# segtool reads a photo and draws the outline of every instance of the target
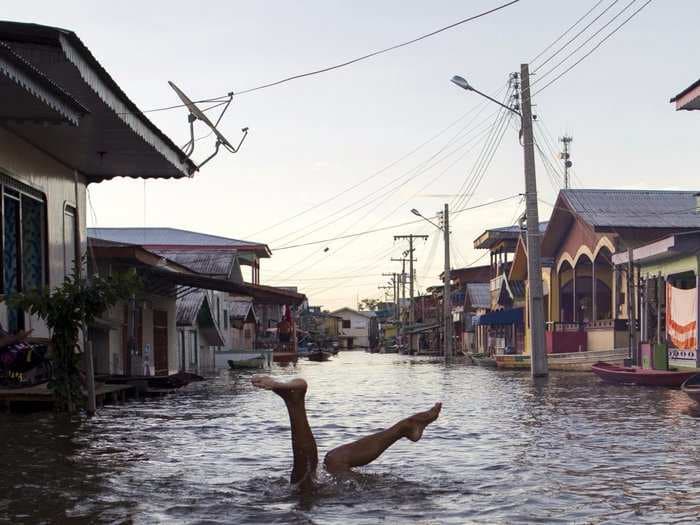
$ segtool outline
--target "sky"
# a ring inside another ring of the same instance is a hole
[[[438,283],[444,260],[441,231],[411,214],[412,207],[431,218],[448,202],[453,210],[478,206],[450,216],[452,268],[489,262],[487,255],[473,248],[473,240],[487,228],[513,224],[524,208],[518,195],[524,188],[522,152],[514,119],[503,122],[503,139],[497,140],[497,106],[452,84],[449,78],[458,73],[480,90],[501,98],[510,73],[531,62],[536,138],[547,161],[536,158],[541,220],[547,218],[562,182],[558,137],[572,135],[573,188],[700,189],[697,173],[700,151],[696,146],[700,117],[692,112],[676,112],[668,100],[698,78],[697,21],[700,4],[693,0],[653,1],[596,50],[550,86],[542,87],[594,46],[646,0],[638,0],[578,52],[568,55],[633,0],[522,0],[511,7],[405,47],[349,66],[236,97],[220,123],[220,130],[236,145],[245,126],[251,129],[239,153],[221,152],[191,179],[154,181],[120,179],[89,186],[90,227],[169,226],[269,244],[274,255],[262,263],[262,284],[299,287],[311,304],[330,309],[356,305],[358,298],[383,298],[388,273],[402,271],[398,259],[409,245],[392,237],[412,233],[430,237],[416,242],[416,283],[419,291]],[[383,1],[208,1],[91,2],[67,1],[10,2],[3,6],[3,19],[58,26],[74,31],[139,108],[147,110],[179,103],[166,81],[172,80],[194,100],[211,98],[336,64],[416,37],[501,4],[501,0],[442,1],[387,0]],[[153,122],[180,145],[188,139],[187,112],[181,109],[147,113]],[[214,150],[211,136],[198,141],[192,158],[202,160]],[[554,57],[548,59],[606,8],[607,12]],[[592,13],[555,45],[547,47],[595,5]],[[344,239],[334,237],[387,227],[382,231]],[[208,135],[205,128],[196,129],[197,137]]]

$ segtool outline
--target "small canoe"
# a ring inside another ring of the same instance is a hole
[[[691,399],[700,404],[700,374],[696,374],[686,380],[681,386],[682,391],[686,393]]]
[[[476,365],[489,368],[496,368],[497,366],[496,358],[487,356],[483,354],[471,354],[471,358]]]
[[[321,362],[324,361],[328,361],[332,355],[332,353],[327,351],[321,350],[315,350],[317,351],[308,352],[305,357],[311,361]]]
[[[240,369],[263,368],[266,360],[264,355],[257,355],[257,356],[234,360],[230,359],[227,362],[229,369],[233,370]]]
[[[591,366],[592,371],[604,381],[612,383],[623,384],[633,384],[643,386],[660,386],[677,388],[681,386],[684,381],[697,374],[697,371],[662,370],[645,369],[638,367],[627,367],[619,366],[605,362],[599,361]]]

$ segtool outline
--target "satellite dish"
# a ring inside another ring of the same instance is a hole
[[[248,127],[242,128],[243,134],[240,141],[236,147],[229,142],[217,128],[218,125],[233,99],[233,93],[228,93],[228,100],[221,103],[225,105],[215,123],[212,122],[200,108],[171,81],[167,81],[189,111],[188,120],[190,128],[190,140],[181,148],[188,157],[191,156],[195,148],[194,123],[199,120],[207,126],[216,137],[216,143],[214,152],[197,166],[197,170],[214,157],[222,146],[230,152],[235,154],[239,150],[248,133]]]

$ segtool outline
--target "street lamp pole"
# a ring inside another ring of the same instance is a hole
[[[535,164],[534,157],[534,142],[532,124],[531,95],[528,64],[521,64],[521,81],[522,113],[477,90],[462,77],[454,75],[452,82],[465,90],[472,91],[506,109],[518,115],[521,121],[521,129],[524,158],[524,165],[527,229],[528,305],[530,330],[531,368],[531,373],[533,377],[548,375],[548,363],[546,353],[544,330],[544,316],[542,275],[540,253],[540,238]]]
[[[452,327],[451,298],[451,290],[449,234],[449,208],[447,203],[445,203],[442,218],[442,226],[436,224],[432,221],[424,216],[416,209],[410,210],[413,214],[425,220],[443,232],[444,238],[444,260],[443,283],[443,351],[445,360],[449,360],[453,354]]]

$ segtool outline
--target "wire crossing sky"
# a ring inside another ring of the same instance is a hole
[[[547,218],[562,182],[559,136],[572,135],[573,187],[682,189],[699,190],[694,166],[700,165],[696,140],[700,125],[696,115],[675,111],[668,100],[698,78],[692,66],[700,62],[695,37],[700,5],[696,2],[649,2],[645,0],[524,1],[472,0],[467,9],[476,15],[501,8],[450,31],[446,28],[465,20],[465,2],[452,0],[427,3],[416,0],[333,2],[322,0],[267,3],[213,0],[191,9],[191,3],[179,0],[140,2],[137,11],[116,4],[69,0],[58,3],[41,1],[3,5],[3,18],[73,29],[138,108],[162,108],[174,100],[166,80],[172,80],[204,108],[223,101],[211,95],[232,86],[261,86],[326,69],[318,64],[348,65],[303,80],[284,82],[284,89],[259,89],[256,96],[235,98],[219,126],[224,135],[233,136],[249,125],[250,135],[237,155],[220,154],[191,179],[154,181],[117,180],[90,186],[90,226],[168,226],[267,243],[275,251],[261,269],[262,283],[298,286],[316,304],[331,308],[354,304],[356,297],[381,297],[382,273],[401,270],[388,259],[401,257],[405,245],[393,241],[394,234],[428,234],[430,239],[415,246],[420,289],[438,283],[443,261],[440,232],[429,224],[416,224],[411,208],[433,218],[446,201],[454,208],[482,206],[456,215],[450,220],[456,265],[483,263],[483,252],[473,250],[473,241],[485,228],[511,225],[522,211],[523,170],[517,123],[479,97],[454,86],[449,79],[458,74],[489,95],[507,101],[509,76],[523,62],[532,60],[537,170],[542,220]],[[189,131],[185,109],[149,113],[155,124],[178,143],[187,142]],[[214,149],[214,137],[197,128],[197,153],[204,158]],[[357,61],[358,50],[392,50]],[[409,46],[411,34],[426,38]],[[428,39],[430,27],[445,29]]]

